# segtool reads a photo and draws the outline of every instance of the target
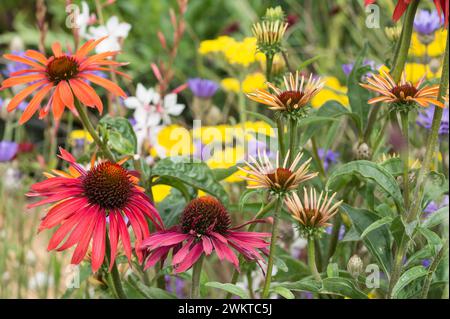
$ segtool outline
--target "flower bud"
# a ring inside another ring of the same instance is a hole
[[[349,273],[350,273],[352,277],[357,278],[359,275],[363,270],[363,262],[359,256],[355,254],[349,260],[347,265],[347,269]]]
[[[432,58],[430,61],[429,66],[432,73],[434,74],[438,73],[441,67],[441,63],[439,59],[435,58]]]
[[[370,159],[371,153],[369,146],[365,143],[360,143],[362,144],[355,144],[354,150],[354,154],[357,159],[360,160],[365,160]]]

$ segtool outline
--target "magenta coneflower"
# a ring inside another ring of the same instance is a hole
[[[265,237],[270,237],[270,233],[238,231],[242,227],[251,223],[264,222],[263,220],[254,220],[233,228],[230,227],[230,217],[226,209],[215,197],[205,196],[193,200],[187,205],[182,214],[179,225],[154,233],[143,241],[142,248],[150,252],[144,269],[154,266],[160,260],[164,261],[171,249],[173,250],[172,263],[175,273],[180,273],[190,269],[203,254],[208,255],[215,251],[220,260],[226,259],[230,262],[239,270],[239,262],[233,248],[240,253],[248,260],[252,260],[259,263],[263,258],[258,250],[267,253],[267,247],[269,243],[264,240]]]
[[[70,153],[60,148],[61,158],[69,163],[69,173],[53,169],[53,174],[46,174],[47,180],[32,185],[31,191],[27,196],[47,198],[29,205],[29,208],[51,203],[56,203],[48,210],[39,227],[39,231],[60,225],[48,244],[48,250],[62,251],[76,245],[72,258],[71,264],[79,264],[86,254],[92,238],[92,269],[95,273],[104,262],[106,242],[108,238],[111,249],[110,270],[115,261],[119,239],[121,240],[127,259],[131,260],[132,249],[127,224],[127,219],[133,230],[137,247],[139,247],[143,239],[149,236],[149,230],[146,217],[154,224],[157,230],[162,228],[162,220],[141,187],[137,185],[138,181],[137,172],[129,171],[122,167],[124,160],[116,163],[108,161],[95,164],[96,159],[92,158],[90,170],[85,170]],[[143,257],[141,249],[135,249],[140,263]]]

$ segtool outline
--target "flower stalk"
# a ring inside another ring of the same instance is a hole
[[[315,243],[315,239],[314,235],[310,235],[312,236],[308,236],[308,241],[307,245],[308,253],[308,265],[312,274],[316,281],[321,281],[321,277],[319,272],[317,268],[316,262]]]
[[[200,280],[204,256],[202,255],[194,265],[193,268],[192,278],[191,295],[191,299],[198,299],[200,296],[199,291],[200,293]]]
[[[403,160],[403,197],[406,210],[408,210],[409,206],[409,112],[401,112],[401,119],[403,135],[405,144],[402,152]]]

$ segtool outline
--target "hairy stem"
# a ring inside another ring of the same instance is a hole
[[[311,272],[313,276],[317,281],[321,281],[321,277],[319,272],[318,271],[316,263],[315,245],[315,241],[314,236],[309,236],[308,238],[308,242],[307,246],[308,250],[308,264]]]
[[[199,291],[200,293],[200,280],[203,262],[204,256],[202,255],[194,265],[193,268],[192,278],[191,293],[191,299],[198,299],[200,296]]]

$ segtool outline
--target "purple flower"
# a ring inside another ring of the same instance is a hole
[[[350,62],[352,63],[344,64],[342,65],[342,69],[346,76],[349,76],[352,71],[354,66],[354,62]],[[370,66],[371,71],[375,71],[380,67],[372,60],[364,60],[363,65],[364,66]],[[367,72],[364,76],[365,77],[370,76],[371,74],[371,72]]]
[[[193,94],[197,97],[204,98],[210,98],[215,94],[219,87],[219,86],[216,82],[206,79],[197,78],[193,78],[188,80],[188,85]]]
[[[440,28],[442,23],[442,20],[436,10],[430,11],[421,9],[416,15],[414,21],[414,27],[415,31],[421,34],[426,35],[430,35]]]
[[[267,144],[263,142],[256,139],[256,138],[248,141],[247,145],[247,149],[246,160],[248,161],[250,156],[254,158],[258,156],[258,150],[261,154],[265,153],[271,159],[274,155],[267,146]]]
[[[16,154],[18,150],[18,144],[14,142],[6,141],[0,141],[0,162],[6,162],[12,160]]]
[[[441,203],[439,203],[439,204],[434,201],[431,201],[426,207],[423,212],[424,212],[424,217],[426,217],[435,212],[439,209],[441,208],[449,205],[449,196],[447,195],[445,195]]]
[[[344,238],[345,234],[345,226],[343,225],[342,224],[339,230],[338,239],[338,240],[342,240]],[[332,234],[332,226],[329,226],[325,228],[325,232],[330,235]]]
[[[179,277],[177,276],[173,279],[175,279],[175,292],[173,286],[172,277],[168,275],[165,275],[166,289],[169,293],[174,293],[174,291],[178,298],[185,298],[184,290],[185,286],[185,281]]]
[[[334,152],[330,150],[327,150],[325,153],[325,150],[321,148],[321,149],[318,150],[318,154],[324,165],[324,169],[327,170],[331,164],[337,163],[337,161],[340,155],[338,152]]]
[[[202,161],[206,161],[212,156],[210,147],[207,147],[209,146],[204,144],[199,140],[198,139],[194,141],[194,150],[193,157]]]
[[[435,106],[431,105],[431,106],[422,111],[420,111],[416,120],[416,123],[421,126],[429,130],[431,129],[434,114]],[[449,133],[449,110],[448,108],[444,108],[440,126],[439,131],[439,135],[448,135]]]
[[[422,260],[422,266],[426,268],[428,268],[431,264],[431,263],[430,259],[426,259]]]

